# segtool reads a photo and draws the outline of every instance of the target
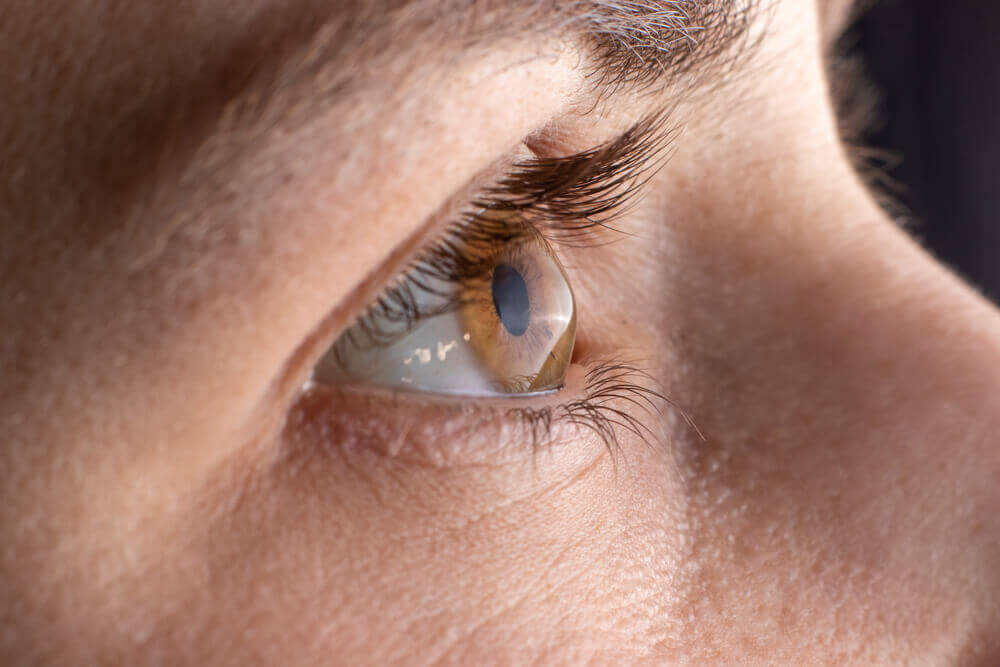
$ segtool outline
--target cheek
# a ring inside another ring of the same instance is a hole
[[[671,589],[683,546],[681,508],[664,501],[680,497],[661,484],[663,464],[651,454],[615,460],[588,441],[563,442],[506,464],[462,466],[416,458],[406,445],[393,457],[378,430],[314,423],[312,427],[288,427],[276,459],[263,462],[233,461],[233,476],[221,475],[217,486],[191,505],[188,544],[181,575],[185,614],[177,627],[196,625],[209,635],[200,645],[209,647],[238,632],[242,638],[231,650],[243,662],[325,663],[331,654],[346,662],[396,662],[416,656],[460,655],[463,662],[499,659],[514,662],[533,661],[544,655],[599,654],[605,650],[627,651],[663,633],[656,618],[670,618]],[[479,430],[447,437],[472,448],[479,444]],[[415,441],[423,428],[442,434],[442,422],[432,426],[412,426]],[[235,471],[256,470],[251,478]]]

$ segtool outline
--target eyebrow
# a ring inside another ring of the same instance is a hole
[[[506,3],[509,16],[505,29],[512,32],[561,35],[578,39],[588,48],[596,66],[592,71],[593,82],[599,87],[612,88],[653,85],[700,69],[705,75],[718,75],[724,71],[723,54],[738,55],[742,50],[735,47],[743,41],[760,0],[573,0],[569,2],[512,0]],[[473,4],[489,6],[490,2],[473,0]]]
[[[579,13],[569,21],[592,50],[597,65],[591,75],[598,87],[613,90],[671,83],[677,76],[697,74],[705,79],[720,78],[728,71],[733,61],[749,55],[746,50],[750,26],[759,6],[759,0],[713,0],[627,1],[597,0],[593,2],[570,4]]]
[[[734,64],[751,56],[750,28],[765,0],[494,0],[342,0],[320,15],[293,15],[284,26],[271,24],[258,30],[278,30],[281,34],[247,40],[269,44],[268,60],[278,60],[253,79],[263,79],[234,97],[249,97],[253,103],[242,105],[259,111],[267,107],[268,97],[282,97],[280,108],[315,108],[318,103],[335,104],[374,82],[400,81],[412,75],[415,67],[437,60],[445,64],[462,54],[517,38],[534,37],[541,43],[556,38],[578,43],[586,53],[587,78],[600,96],[667,86],[683,77],[697,83],[716,83],[732,72]]]

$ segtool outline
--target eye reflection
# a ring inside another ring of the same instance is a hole
[[[342,334],[316,369],[315,379],[320,382],[405,388],[417,391],[474,396],[533,394],[559,389],[564,382],[574,346],[576,324],[575,301],[565,273],[546,242],[520,220],[503,220],[501,234],[495,218],[487,228],[493,236],[485,243],[483,229],[477,230],[474,242],[447,240],[444,247],[461,255],[463,262],[474,261],[476,269],[453,279],[420,271],[420,264],[397,289],[405,295],[406,317],[385,308],[374,308]]]

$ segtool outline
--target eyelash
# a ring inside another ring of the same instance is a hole
[[[618,406],[622,403],[628,403],[638,408],[644,415],[659,414],[658,403],[671,403],[663,394],[645,385],[654,383],[654,378],[647,372],[630,362],[607,360],[594,363],[586,373],[584,397],[556,405],[538,409],[520,408],[510,410],[509,414],[520,417],[528,429],[533,445],[536,450],[549,440],[553,423],[563,421],[591,430],[614,457],[621,451],[619,435],[623,429],[646,443],[656,435],[643,421]]]
[[[601,244],[600,230],[617,231],[610,224],[624,213],[662,162],[658,158],[673,138],[673,133],[665,130],[664,114],[654,114],[637,123],[614,141],[595,149],[560,158],[535,158],[517,164],[495,184],[483,190],[445,231],[438,243],[416,257],[405,271],[357,319],[368,340],[387,343],[411,330],[420,319],[447,313],[459,304],[447,302],[430,311],[421,311],[414,289],[444,297],[428,285],[437,281],[450,284],[481,278],[489,265],[490,252],[535,234],[551,246],[580,248]],[[380,326],[380,321],[403,325],[388,331]],[[518,215],[526,224],[513,224],[506,219],[511,215]]]
[[[436,282],[450,285],[480,278],[492,263],[485,259],[492,252],[534,235],[550,246],[578,248],[603,244],[602,231],[621,233],[610,224],[630,208],[648,180],[664,162],[666,150],[674,136],[662,113],[648,116],[613,141],[603,146],[562,158],[534,158],[515,164],[501,180],[481,191],[462,214],[449,224],[438,242],[417,256],[392,284],[359,317],[357,323],[366,340],[378,345],[388,344],[411,330],[422,319],[447,313],[460,305],[433,287]],[[537,409],[513,408],[509,414],[523,418],[536,448],[547,440],[553,423],[562,420],[589,429],[598,436],[612,453],[619,449],[619,433],[622,428],[645,440],[652,434],[641,421],[616,405],[626,401],[649,413],[664,396],[646,386],[653,378],[633,364],[619,361],[594,362],[586,374],[585,396],[562,404]],[[415,295],[418,289],[446,300],[428,310]],[[510,222],[512,216],[524,222],[520,224]],[[380,323],[392,323],[388,330]]]

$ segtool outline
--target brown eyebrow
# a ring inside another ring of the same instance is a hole
[[[704,74],[719,74],[720,56],[727,53],[734,56],[742,50],[735,47],[743,41],[760,0],[577,0],[568,2],[527,0],[475,0],[463,3],[465,12],[475,15],[478,6],[488,13],[491,6],[504,5],[505,20],[498,21],[495,13],[491,19],[492,28],[472,37],[486,40],[507,33],[557,34],[581,39],[591,49],[596,67],[593,71],[593,82],[603,88],[651,85],[696,70],[704,70]]]
[[[271,26],[285,35],[267,39],[281,52],[275,55],[282,63],[267,71],[264,85],[252,86],[254,106],[260,111],[271,94],[283,95],[289,88],[308,98],[312,107],[325,98],[332,105],[362,87],[406,78],[416,65],[459,57],[463,53],[527,35],[581,42],[589,53],[589,80],[601,95],[669,84],[684,76],[710,82],[723,78],[747,52],[749,28],[763,0],[479,0],[343,0],[325,15],[299,16],[285,26]],[[290,106],[286,98],[280,106]]]
[[[599,87],[612,90],[669,83],[678,76],[698,74],[703,78],[722,77],[733,60],[743,55],[751,22],[759,6],[757,0],[703,0],[637,1],[593,0],[575,19],[580,32],[593,48],[597,65],[592,77]]]

